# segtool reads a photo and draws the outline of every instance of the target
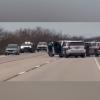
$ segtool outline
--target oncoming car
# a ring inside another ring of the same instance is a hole
[[[47,51],[47,42],[39,42],[37,46],[37,50],[38,52],[41,51]]]
[[[20,54],[20,48],[18,44],[8,44],[8,45],[5,50],[5,55],[13,54],[18,55]]]
[[[33,44],[34,43],[28,42],[23,43],[20,47],[20,52],[22,53],[27,52],[31,52],[31,53],[35,52],[35,48]]]

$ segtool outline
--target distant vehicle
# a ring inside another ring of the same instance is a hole
[[[22,53],[27,52],[31,52],[31,53],[35,52],[35,48],[33,43],[28,41],[27,43],[27,41],[23,43],[20,47],[20,52]]]
[[[87,45],[88,43],[89,49],[89,56],[92,55],[99,56],[100,54],[100,42],[90,41],[92,42],[86,42],[85,45]]]
[[[95,47],[95,42],[85,42],[86,55],[87,56],[94,55],[95,53],[96,45]]]
[[[18,44],[8,44],[8,45],[5,50],[5,55],[13,54],[18,55],[20,54],[20,46],[19,48]]]
[[[64,41],[63,44],[63,48],[62,46],[63,50],[62,53],[63,51],[63,56],[67,57],[72,56],[78,57],[77,56],[85,57],[86,52],[85,47],[85,45],[83,41]]]
[[[37,46],[37,50],[38,52],[41,51],[47,51],[47,42],[39,42]]]
[[[100,42],[96,42],[96,45],[95,56],[99,56],[100,54]]]

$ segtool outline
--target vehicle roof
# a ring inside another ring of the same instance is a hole
[[[63,42],[82,42],[84,41],[73,40],[70,40],[66,41]]]
[[[84,42],[87,43],[100,43],[100,42],[90,41],[92,42]]]
[[[46,42],[38,42],[41,43],[48,43]]]
[[[96,42],[96,43],[100,43],[100,42]]]
[[[13,46],[17,45],[16,46],[19,44],[7,44],[12,46],[15,45]]]

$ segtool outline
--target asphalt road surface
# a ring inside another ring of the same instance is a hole
[[[6,82],[7,81],[100,81],[100,62],[99,64],[100,58],[98,57],[99,58],[92,57],[80,58],[60,58],[57,56],[53,57],[49,57],[46,53],[42,52],[38,53],[27,53],[19,55],[15,55],[3,56],[5,55],[0,56],[0,81]]]

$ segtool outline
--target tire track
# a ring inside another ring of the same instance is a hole
[[[17,59],[5,61],[1,62],[0,65],[6,63],[19,61],[27,59],[32,59],[30,58],[36,57],[43,56],[43,53],[42,55],[40,54],[41,55],[36,55],[29,57],[25,57]]]
[[[12,75],[12,76],[5,79],[2,81],[4,82],[8,81],[12,79],[21,75],[29,72],[39,68],[44,66],[50,63],[55,62],[54,60],[52,61],[53,60],[49,61],[48,61],[39,65],[37,65],[29,69],[27,69],[27,70],[14,75]],[[58,60],[57,58],[56,60]]]
[[[29,72],[44,66],[46,65],[57,61],[58,62],[60,60],[62,60],[58,57],[54,59],[52,59],[49,61],[47,61],[39,65],[37,65],[24,71],[18,73],[7,78],[2,81],[5,82],[6,82],[12,79],[21,75]],[[32,65],[28,67],[34,66]]]

